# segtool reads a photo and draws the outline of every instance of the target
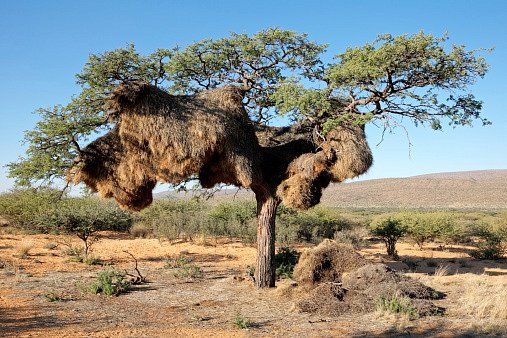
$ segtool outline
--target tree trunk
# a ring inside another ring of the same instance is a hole
[[[275,263],[274,259],[275,253],[275,223],[276,211],[279,204],[279,200],[274,194],[266,192],[256,194],[257,204],[257,257],[255,275],[255,283],[258,288],[274,287],[276,278],[275,271]]]

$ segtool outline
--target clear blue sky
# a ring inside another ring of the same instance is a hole
[[[464,44],[470,48],[495,47],[495,51],[485,56],[491,67],[489,73],[472,88],[472,92],[484,102],[484,116],[493,121],[493,125],[488,127],[465,127],[435,132],[428,128],[414,128],[407,124],[412,146],[411,157],[403,130],[388,136],[381,145],[375,146],[380,140],[380,130],[372,126],[367,127],[367,135],[374,153],[375,164],[364,178],[401,177],[433,172],[507,168],[507,118],[503,96],[507,94],[507,25],[505,19],[507,1],[442,1],[391,1],[236,1],[38,1],[5,1],[0,2],[0,102],[1,127],[0,139],[0,192],[12,187],[12,180],[7,179],[4,165],[17,159],[26,149],[20,144],[24,131],[33,127],[37,117],[30,113],[37,108],[67,102],[71,95],[78,93],[74,75],[79,72],[90,54],[121,47],[132,41],[141,52],[149,53],[156,48],[182,46],[206,38],[226,37],[230,32],[253,33],[268,27],[278,27],[307,33],[314,41],[330,44],[329,51],[335,54],[350,46],[357,46],[373,40],[378,34],[390,32],[394,35],[422,31],[438,35],[448,32],[452,43]]]

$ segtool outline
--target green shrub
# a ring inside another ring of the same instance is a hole
[[[334,210],[326,207],[319,206],[304,212],[295,211],[280,205],[277,215],[277,241],[285,244],[289,244],[303,241],[317,243],[326,238],[333,239],[336,232],[351,228],[355,224],[344,218]]]
[[[370,230],[372,234],[376,236],[381,237],[385,244],[387,250],[387,254],[394,258],[398,257],[397,253],[396,246],[397,241],[407,233],[407,228],[402,224],[401,220],[392,215],[388,215],[386,216],[381,216],[374,219],[370,226]]]
[[[234,326],[239,329],[248,329],[252,325],[250,321],[243,316],[241,314],[237,313],[234,318],[233,321]]]
[[[96,294],[100,293],[108,296],[112,295],[116,296],[127,291],[131,286],[130,282],[126,278],[126,272],[113,269],[107,269],[99,272],[97,276],[95,281],[90,284],[86,290],[92,293]]]
[[[178,278],[187,278],[194,279],[203,278],[204,273],[201,267],[193,263],[191,259],[183,255],[181,255],[175,258],[170,258],[166,260],[165,268],[174,269],[173,275]]]
[[[7,219],[10,225],[19,228],[35,232],[47,233],[54,230],[54,221],[58,219],[58,215],[55,211],[55,207],[60,201],[61,192],[53,189],[20,189],[9,192],[0,194],[0,215]]]
[[[141,238],[145,238],[149,236],[152,232],[152,230],[150,226],[144,223],[138,222],[132,225],[129,231],[131,235],[137,238],[139,237]]]
[[[427,241],[432,241],[438,238],[447,242],[452,239],[456,232],[455,221],[453,214],[446,212],[428,212],[424,213],[418,212],[405,212],[399,213],[394,216],[401,221],[406,229],[406,235],[412,239],[421,249]]]
[[[376,310],[380,312],[386,312],[398,314],[402,314],[407,315],[409,319],[415,319],[419,318],[419,314],[412,304],[410,298],[402,296],[395,295],[391,297],[379,297],[376,302]]]
[[[223,203],[219,204],[212,209],[209,214],[209,221],[207,231],[208,234],[214,236],[227,236],[231,238],[239,238],[250,243],[254,243],[256,238],[256,206],[254,202],[244,201],[243,202],[227,203]]]
[[[283,278],[292,278],[293,270],[299,259],[300,253],[297,251],[288,247],[281,247],[275,255],[276,276],[278,279]]]
[[[479,223],[474,226],[472,232],[477,241],[473,244],[477,248],[469,253],[469,255],[474,258],[478,259],[497,260],[503,258],[506,248],[503,235],[503,228],[496,227],[490,224],[484,223]]]
[[[58,294],[54,292],[50,292],[42,294],[42,298],[43,297],[49,302],[58,302],[63,301],[63,298]]]
[[[189,201],[165,199],[155,200],[153,204],[136,215],[136,221],[145,224],[152,229],[155,235],[160,238],[165,238],[171,240],[182,238],[191,240],[194,235],[202,233],[207,226],[207,219],[204,206],[199,201]]]

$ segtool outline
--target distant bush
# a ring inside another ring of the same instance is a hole
[[[105,230],[126,231],[132,223],[132,216],[118,207],[113,201],[104,201],[97,198],[73,198],[65,196],[59,191],[51,189],[27,189],[25,190],[17,190],[0,195],[0,214],[9,219],[12,225],[31,231],[44,233],[53,232],[61,232],[73,234],[79,237],[84,242],[84,257],[88,255],[93,239],[94,232]]]
[[[131,235],[137,238],[137,237],[144,238],[148,237],[152,232],[152,230],[150,226],[144,223],[138,222],[132,225],[129,231]]]
[[[421,249],[425,243],[429,241],[433,241],[438,238],[447,242],[454,238],[456,230],[454,218],[452,214],[444,212],[432,212],[428,213],[412,212],[397,213],[396,216],[406,229],[406,233]]]
[[[58,203],[60,203],[61,192],[53,189],[21,189],[1,194],[0,195],[0,215],[7,219],[10,225],[19,228],[35,232],[41,232],[45,233],[54,231],[54,220],[58,216],[55,211]]]
[[[472,228],[472,233],[477,240],[473,245],[477,248],[469,253],[471,257],[478,259],[482,259],[495,260],[503,258],[506,248],[505,239],[503,231],[504,227],[496,227],[490,224],[484,223],[478,223]]]
[[[70,233],[75,235],[83,241],[84,251],[84,259],[87,259],[92,245],[95,240],[94,234],[98,231],[102,231],[106,230],[115,231],[127,231],[130,227],[133,221],[131,214],[119,209],[117,205],[112,201],[105,201],[94,198],[66,198],[56,205],[57,207],[54,212],[55,218],[54,228],[62,232]]]
[[[202,203],[195,201],[172,200],[168,199],[163,199],[159,200],[155,200],[152,205],[134,216],[136,221],[145,224],[153,229],[154,234],[160,238],[166,238],[172,240],[180,238],[191,239],[194,235],[202,233],[206,227],[207,219],[205,209]]]
[[[254,243],[256,239],[256,206],[254,202],[243,201],[232,203],[233,202],[217,204],[209,213],[209,221],[207,231],[208,234],[214,236],[227,236],[233,238],[239,238],[250,243]]]
[[[381,237],[385,244],[387,250],[387,254],[394,258],[398,257],[397,253],[396,246],[397,241],[407,233],[407,228],[403,224],[401,220],[394,215],[383,215],[385,216],[380,216],[373,220],[370,226],[371,233],[375,236]]]
[[[303,241],[317,243],[326,238],[330,239],[334,238],[336,232],[351,228],[355,225],[332,209],[320,206],[316,207],[304,212],[297,211],[289,209],[281,205],[278,212],[277,225],[277,241],[285,244],[289,244]]]
[[[419,313],[413,305],[409,297],[395,295],[391,297],[379,297],[376,301],[376,310],[381,313],[386,312],[405,315],[411,320],[419,318]]]

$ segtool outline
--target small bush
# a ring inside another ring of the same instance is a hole
[[[374,235],[382,238],[385,243],[388,255],[392,256],[394,258],[398,257],[396,246],[397,241],[407,233],[407,229],[402,223],[399,219],[391,215],[387,215],[389,216],[384,216],[374,219],[370,226],[370,230],[372,233]]]
[[[48,292],[41,295],[49,302],[58,302],[63,301],[63,298],[58,294],[54,292]]]
[[[166,261],[165,268],[171,269],[175,269],[174,273],[173,273],[175,277],[180,278],[185,278],[196,279],[203,278],[204,273],[201,267],[195,264],[193,264],[191,259],[185,256],[180,256],[176,258],[170,258]]]
[[[350,229],[346,229],[339,231],[335,232],[334,239],[336,242],[346,244],[352,245],[354,248],[358,249],[365,245],[366,241],[365,239],[368,235],[368,231],[364,226],[356,225]]]
[[[477,259],[490,260],[497,260],[503,258],[504,253],[506,248],[503,242],[504,239],[501,232],[491,226],[491,225],[482,223],[475,226],[473,230],[473,234],[478,240],[474,245],[478,248],[474,250],[469,253],[470,256]]]
[[[254,243],[256,239],[256,205],[252,202],[244,201],[246,202],[222,203],[214,207],[209,213],[209,220],[206,232],[210,235],[215,236],[227,236],[231,238],[239,238],[249,243]]]
[[[403,296],[394,295],[391,297],[379,297],[376,302],[376,310],[380,312],[388,312],[390,313],[407,315],[409,319],[415,319],[419,318],[419,313],[413,305],[409,297]]]
[[[330,208],[319,206],[304,212],[295,211],[280,205],[277,215],[277,241],[285,244],[289,244],[303,241],[315,243],[319,243],[324,239],[333,239],[337,232],[352,228],[355,224],[347,219],[343,218],[338,212]]]
[[[126,278],[126,274],[125,272],[113,269],[107,269],[99,272],[97,277],[95,281],[88,286],[87,290],[94,294],[99,294],[99,293],[110,296],[113,295],[118,296],[118,295],[127,291],[131,285],[129,281]]]
[[[233,322],[234,326],[239,329],[246,329],[250,328],[252,324],[251,323],[250,321],[240,314],[239,313],[234,317]]]
[[[182,238],[191,240],[194,235],[202,233],[207,226],[207,218],[203,204],[197,201],[185,201],[166,199],[161,200],[156,200],[153,204],[136,215],[136,221],[144,224],[153,230],[154,234],[158,237],[173,240]]]
[[[43,248],[49,250],[53,250],[57,249],[58,245],[58,243],[54,242],[48,242],[44,244]]]
[[[449,271],[450,269],[448,265],[440,265],[435,269],[434,276],[436,277],[440,277],[449,275]]]
[[[293,275],[294,268],[298,261],[301,254],[297,251],[288,247],[280,247],[278,252],[275,256],[276,276],[278,279],[283,278],[292,278],[292,273]]]
[[[421,249],[426,242],[433,241],[438,238],[446,241],[450,241],[456,235],[455,218],[453,214],[442,212],[431,212],[427,213],[413,212],[405,212],[396,214],[396,218],[400,220],[400,221],[406,229],[406,235],[412,239]]]

